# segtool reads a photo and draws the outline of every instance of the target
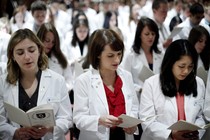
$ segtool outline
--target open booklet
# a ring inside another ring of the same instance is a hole
[[[170,126],[168,129],[175,130],[179,131],[186,130],[194,131],[202,129],[206,129],[210,127],[210,123],[203,126],[199,126],[183,120],[179,120],[181,121],[178,121]]]
[[[153,71],[149,69],[149,68],[144,65],[143,66],[141,70],[139,75],[139,79],[144,82],[145,80],[154,75]]]
[[[51,127],[56,125],[54,115],[53,109],[51,105],[49,104],[40,105],[31,109],[26,112],[8,103],[4,102],[4,106],[8,114],[8,116],[10,120],[15,122],[23,126],[32,126],[41,125],[47,127]]]
[[[206,70],[205,71],[204,67],[199,67],[197,70],[197,76],[201,78],[204,82],[204,83],[206,86],[208,74]]]
[[[117,118],[122,118],[123,122],[122,123],[118,125],[118,127],[127,128],[129,128],[137,125],[143,122],[148,121],[152,119],[154,119],[158,116],[160,115],[157,115],[151,116],[141,119],[141,120],[124,114],[122,114]]]
[[[174,27],[174,28],[168,38],[169,39],[171,39],[175,36],[181,31],[183,27]]]

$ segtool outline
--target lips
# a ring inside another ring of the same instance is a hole
[[[29,62],[25,63],[25,65],[29,65],[33,63],[32,62]]]
[[[181,75],[180,74],[181,78],[185,79],[187,76],[185,75]]]
[[[117,67],[119,65],[117,64],[113,64],[114,67]]]

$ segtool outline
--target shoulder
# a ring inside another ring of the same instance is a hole
[[[117,69],[117,74],[121,77],[132,77],[131,73],[128,71],[120,67]]]
[[[196,76],[197,87],[199,87],[204,86],[205,88],[205,86],[204,82],[200,77]]]
[[[48,77],[57,81],[65,81],[64,77],[58,73],[54,72],[53,70],[47,69],[45,70],[43,70],[42,73],[42,77]]]
[[[79,76],[76,80],[77,81],[84,81],[82,82],[92,79],[94,77],[99,77],[100,76],[98,70],[96,70],[92,68],[89,69],[85,72],[80,75]]]
[[[1,89],[4,93],[6,89],[7,90],[14,86],[17,86],[12,84],[11,84],[6,81],[6,80],[8,73],[7,72],[3,74],[0,76],[0,92],[1,94]]]
[[[158,74],[156,74],[152,76],[145,80],[145,84],[146,83],[156,84],[159,83],[160,80],[159,79],[160,75]]]

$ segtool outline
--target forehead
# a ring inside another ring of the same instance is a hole
[[[54,35],[51,31],[47,31],[49,32],[46,32],[46,37],[54,37]]]
[[[110,45],[105,45],[103,52],[108,53],[112,53],[121,51],[123,50],[115,51],[113,50]]]
[[[34,11],[33,15],[35,16],[42,15],[46,15],[47,11],[43,10],[38,10]]]
[[[157,10],[157,11],[162,10],[168,10],[168,5],[164,3],[161,3],[158,9]]]
[[[188,55],[183,55],[185,56],[181,56],[179,60],[177,60],[177,63],[179,63],[192,64],[193,63],[192,58],[192,57]]]
[[[143,28],[142,32],[146,32],[151,31],[147,25]]]
[[[25,39],[23,40],[17,44],[14,48],[14,50],[22,49],[26,49],[33,46],[38,47],[36,43],[35,43],[29,39]]]
[[[79,29],[86,29],[88,28],[84,25],[79,25],[76,29],[76,30]]]
[[[207,39],[206,35],[203,34],[199,39],[205,41],[203,40],[207,40]]]
[[[199,20],[203,18],[204,16],[204,14],[196,14],[192,16],[194,17],[194,18]]]

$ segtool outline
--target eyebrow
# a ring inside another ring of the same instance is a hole
[[[31,46],[26,49],[36,48],[35,47],[37,46]],[[25,49],[16,49],[18,50],[14,50],[17,51],[21,51]]]

